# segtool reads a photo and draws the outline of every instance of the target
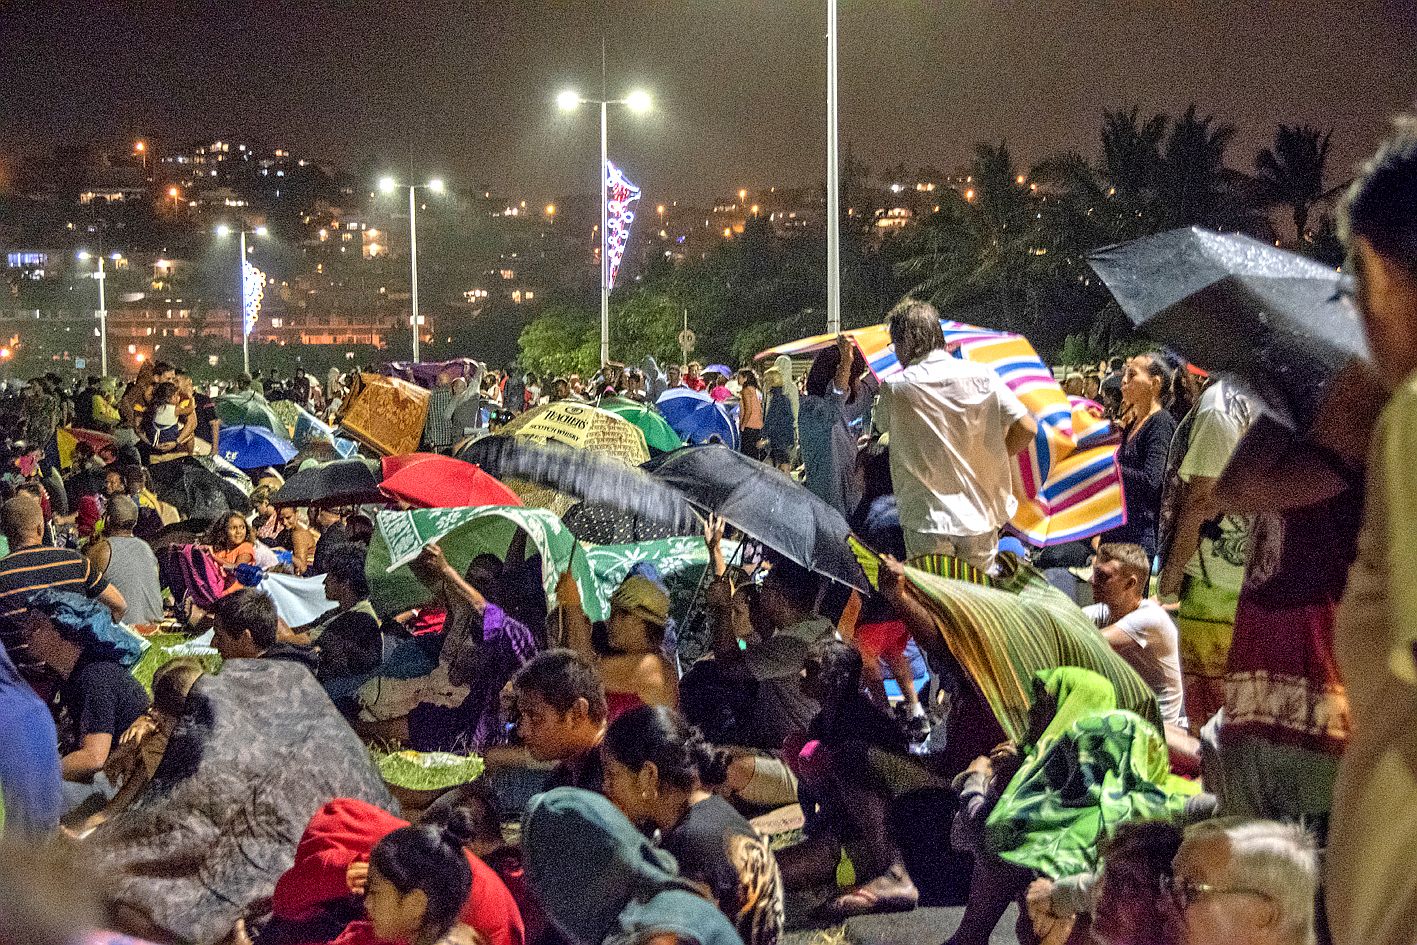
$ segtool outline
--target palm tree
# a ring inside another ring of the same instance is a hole
[[[1039,309],[1042,241],[1040,201],[1027,184],[1028,175],[1020,175],[1006,143],[979,145],[971,169],[972,185],[964,194],[949,189],[939,197],[940,207],[905,242],[895,272],[912,285],[909,295],[928,300],[947,312],[979,311],[978,319],[993,327],[1024,331],[1035,323]]]
[[[1273,144],[1258,154],[1255,163],[1261,196],[1266,206],[1284,206],[1290,209],[1295,230],[1296,243],[1303,244],[1311,241],[1308,224],[1313,205],[1325,195],[1324,181],[1332,131],[1321,131],[1307,125],[1292,126],[1281,124],[1276,132]]]

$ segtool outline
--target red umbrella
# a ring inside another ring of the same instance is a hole
[[[385,479],[379,488],[390,497],[420,508],[457,508],[475,506],[522,506],[522,500],[501,482],[474,464],[441,455],[428,455],[427,457],[403,466]]]
[[[386,480],[404,468],[431,459],[435,460],[447,458],[435,453],[416,452],[392,456],[384,456],[381,460],[381,477]]]

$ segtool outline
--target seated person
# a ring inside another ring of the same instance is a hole
[[[604,689],[595,665],[582,655],[568,649],[556,649],[537,654],[519,671],[511,684],[517,736],[534,761],[556,763],[546,787],[571,786],[597,791],[602,790],[603,772],[600,749],[606,729],[607,710]]]
[[[1178,945],[1204,945],[1217,942],[1262,943],[1269,945],[1312,945],[1316,940],[1315,906],[1320,876],[1319,856],[1312,838],[1298,825],[1266,820],[1223,818],[1199,822],[1187,828],[1166,886],[1173,908],[1179,915]],[[1405,941],[1410,935],[1395,928],[1383,941]]]
[[[737,810],[707,785],[723,778],[723,762],[712,748],[673,708],[647,706],[633,709],[610,723],[603,747],[606,796],[633,822],[649,833],[660,832],[662,848],[675,856],[681,875],[705,886],[723,913],[733,922],[746,945],[776,945],[782,935],[784,918],[784,890],[775,858],[766,842]]]
[[[217,519],[207,533],[206,544],[213,558],[223,568],[227,578],[226,592],[241,586],[235,575],[235,570],[239,565],[255,563],[254,545],[249,524],[241,514],[233,512]]]
[[[669,617],[669,595],[661,585],[647,577],[631,572],[611,596],[609,617],[602,627],[594,627],[583,609],[578,584],[568,568],[560,577],[556,590],[559,613],[563,622],[566,646],[595,661],[605,686],[609,717],[613,719],[624,711],[642,705],[676,706],[678,702],[678,678],[674,667],[664,655],[665,632]],[[603,641],[595,641],[596,631],[603,632]]]
[[[378,877],[384,866],[378,850],[390,839],[410,828],[407,822],[370,804],[350,798],[339,798],[324,805],[310,820],[296,848],[293,866],[278,879],[272,901],[273,921],[260,938],[261,944],[270,941],[336,941],[344,945],[380,941],[410,941],[405,937],[390,937],[385,930],[371,930],[358,919],[357,903],[351,897],[376,895],[380,889]],[[516,903],[498,875],[469,849],[474,836],[472,814],[453,804],[431,809],[417,829],[431,834],[449,829],[456,836],[464,878],[461,895],[450,897],[447,921],[459,920],[477,933],[487,945],[524,945],[524,929]],[[419,870],[430,873],[434,864],[425,862]]]
[[[58,688],[61,717],[68,720],[67,731],[61,731],[61,766],[67,809],[87,815],[113,797],[114,790],[103,771],[120,736],[149,708],[148,694],[123,665],[110,658],[96,655],[65,638],[47,618],[36,617],[30,621],[29,650],[61,681]]]
[[[241,588],[218,599],[213,608],[214,629],[212,645],[224,660],[251,658],[277,659],[298,663],[316,673],[320,657],[312,648],[280,641],[280,622],[275,603],[269,595],[257,588]]]
[[[183,657],[168,662],[155,673],[153,679],[153,702],[150,708],[124,732],[115,751],[110,754],[104,773],[110,783],[118,788],[116,795],[99,811],[88,817],[78,829],[80,833],[93,828],[125,809],[151,780],[165,753],[170,735],[185,711],[188,693],[204,671],[200,661],[192,657]]]
[[[786,560],[774,563],[759,589],[748,582],[734,590],[726,574],[715,579],[705,592],[713,634],[713,660],[699,660],[680,683],[685,715],[714,743],[774,751],[791,735],[801,733],[819,709],[815,701],[801,691],[800,678],[808,648],[819,640],[835,636],[835,624],[815,612],[820,583],[814,574]]]
[[[861,653],[846,643],[827,638],[811,646],[804,665],[802,686],[822,707],[811,723],[799,753],[787,757],[803,785],[803,805],[807,818],[807,839],[779,852],[779,861],[790,888],[816,883],[833,875],[844,843],[855,867],[858,884],[824,906],[824,914],[837,922],[856,914],[912,910],[920,898],[889,829],[890,803],[896,789],[872,762],[881,753],[909,761],[909,739],[901,725],[866,696],[862,688]]]
[[[1140,545],[1129,543],[1108,543],[1100,546],[1093,564],[1092,586],[1095,603],[1084,610],[1099,628],[1115,652],[1125,660],[1156,693],[1164,722],[1185,729],[1186,725],[1179,651],[1179,634],[1176,625],[1158,602],[1145,597],[1150,579],[1150,561]]]
[[[679,876],[673,857],[658,848],[603,796],[574,788],[559,788],[536,796],[527,812],[522,837],[528,876],[533,892],[544,905],[553,924],[572,945],[598,945],[614,943],[641,945],[741,945],[742,940],[728,919],[687,880]]]
[[[109,498],[104,516],[103,535],[85,548],[84,555],[122,595],[127,605],[123,620],[131,626],[153,626],[161,621],[165,612],[158,562],[150,544],[132,534],[139,517],[138,507],[128,496],[119,494]]]
[[[383,658],[383,646],[379,620],[369,599],[365,567],[367,549],[362,545],[347,543],[331,549],[324,584],[325,597],[337,604],[308,634],[319,653],[320,661],[318,676],[322,682],[336,678],[365,675],[377,669]]]
[[[503,602],[516,597],[515,581],[506,578],[502,563],[492,556],[480,556],[470,564],[465,578],[450,566],[435,543],[409,564],[413,573],[435,596],[429,607],[421,608],[420,620],[439,614],[438,626],[423,633],[417,629],[392,652],[381,675],[365,683],[359,692],[359,725],[370,733],[404,740],[421,751],[460,748],[482,751],[505,740],[501,699],[503,689],[537,649],[531,629],[504,609]],[[428,668],[412,678],[397,678],[396,672],[407,660]],[[536,593],[543,598],[537,566]]]

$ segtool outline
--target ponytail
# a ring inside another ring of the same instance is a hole
[[[475,827],[469,812],[455,809],[441,827],[424,825],[404,827],[387,835],[373,848],[369,863],[403,895],[417,889],[425,893],[427,905],[422,926],[413,945],[433,945],[453,927],[470,894],[472,875],[463,847],[475,837]]]
[[[654,763],[661,781],[679,790],[690,790],[696,785],[717,785],[726,780],[728,758],[705,740],[699,730],[689,725],[678,711],[664,706],[642,706],[620,716],[607,728],[604,746],[615,759],[632,770],[638,770],[648,763]]]

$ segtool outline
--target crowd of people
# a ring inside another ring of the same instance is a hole
[[[1115,424],[1125,523],[1087,539],[1031,550],[1009,534],[1019,458],[1040,438],[1039,421],[993,369],[954,355],[933,305],[907,299],[887,315],[898,371],[879,381],[845,335],[801,370],[786,356],[767,369],[609,364],[589,380],[451,366],[430,381],[423,449],[444,453],[550,401],[654,403],[682,388],[722,407],[742,452],[801,481],[804,515],[821,502],[849,522],[872,589],[849,588],[711,514],[703,524],[704,578],[686,611],[651,560],[640,558],[608,588],[604,621],[571,567],[543,584],[543,550],[524,533],[460,567],[433,541],[408,564],[423,604],[388,612],[371,589],[376,506],[285,502],[284,478],[311,458],[239,472],[224,462],[218,398],[234,396],[336,422],[353,377],[265,374],[208,387],[167,362],[149,362],[122,391],[110,378],[38,378],[0,400],[7,440],[0,510],[0,942],[76,942],[102,926],[164,942],[774,945],[800,917],[822,922],[943,904],[965,905],[948,945],[986,945],[1012,903],[1020,942],[1132,945],[1396,945],[1417,935],[1410,795],[1417,608],[1409,521],[1417,386],[1417,125],[1406,124],[1362,172],[1347,198],[1344,236],[1371,353],[1328,376],[1311,423],[1281,422],[1242,386],[1158,349],[1058,375],[1073,403]],[[484,774],[443,791],[387,793],[364,745],[426,757],[480,757]],[[177,509],[163,464],[201,460],[244,498],[200,522]],[[993,657],[960,642],[974,623],[997,628]],[[138,673],[154,639],[181,639],[156,672]],[[190,871],[212,895],[166,910]],[[687,633],[703,634],[704,656],[682,659]],[[185,835],[200,852],[160,853]],[[257,801],[263,776],[284,787]],[[242,854],[220,861],[231,831]]]

